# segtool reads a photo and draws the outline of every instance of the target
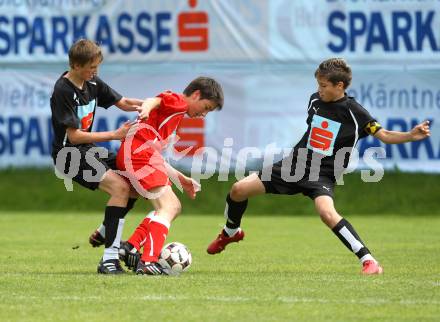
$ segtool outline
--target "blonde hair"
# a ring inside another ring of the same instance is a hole
[[[99,46],[95,43],[89,40],[85,39],[80,39],[73,44],[69,50],[69,65],[73,68],[75,64],[82,66],[97,59],[101,62],[103,61],[103,55]]]

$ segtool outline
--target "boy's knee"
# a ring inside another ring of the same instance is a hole
[[[173,206],[173,212],[175,215],[176,216],[180,214],[182,209],[182,208],[181,204],[179,200],[177,200],[175,204]]]
[[[230,191],[230,196],[232,200],[239,202],[239,201],[243,201],[247,199],[247,192],[244,184],[240,182],[235,182],[237,183],[234,183]]]
[[[129,198],[130,192],[130,187],[128,183],[124,180],[116,180],[114,184],[112,186],[112,195],[119,197]]]
[[[320,209],[319,212],[320,217],[323,222],[326,223],[331,220],[333,216],[332,212],[326,209]]]
[[[333,209],[321,208],[317,210],[320,216],[321,221],[327,225],[328,227],[332,228],[339,222],[341,218],[339,214],[335,211]]]
[[[175,217],[181,213],[182,207],[180,201],[176,198],[177,199],[167,204],[164,208],[164,209],[166,212],[174,217]]]

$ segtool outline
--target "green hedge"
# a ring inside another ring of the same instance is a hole
[[[360,177],[360,172],[344,176],[345,185],[336,187],[335,198],[336,209],[343,215],[352,214],[396,214],[413,215],[420,214],[433,215],[440,214],[438,202],[440,195],[439,183],[440,175],[393,172],[387,172],[382,180],[378,183],[364,183]],[[46,169],[11,169],[0,171],[0,210],[7,211],[42,211],[63,213],[65,211],[76,211],[82,213],[102,211],[108,198],[104,193],[99,191],[93,192],[74,184],[74,192],[67,192],[62,181],[55,176],[52,170]],[[207,180],[202,180],[202,191],[194,201],[176,191],[183,204],[183,213],[200,214],[223,214],[225,197],[234,180],[226,182],[217,182],[217,175]],[[301,195],[291,196],[281,196],[267,195],[254,198],[249,202],[248,213],[254,214],[301,215],[313,214],[314,210],[313,204],[310,199]],[[135,211],[140,212],[147,212],[151,207],[148,202],[143,201],[136,204]]]

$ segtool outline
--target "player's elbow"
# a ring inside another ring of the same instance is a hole
[[[391,144],[392,143],[388,138],[384,137],[383,138],[379,138],[380,141],[385,144]]]
[[[381,129],[381,130],[377,132],[374,136],[375,137],[381,141],[382,143],[389,144],[393,143],[390,138],[390,136],[389,131],[385,130],[386,129]]]
[[[115,106],[124,111],[126,111],[130,109],[129,106],[127,99],[124,97],[123,97],[113,105],[115,105]]]
[[[79,134],[77,130],[67,130],[67,137],[69,141],[72,145],[76,145],[84,143],[82,140],[80,133]]]
[[[68,139],[71,144],[75,145],[80,144],[76,139],[75,137],[69,136],[68,135]]]

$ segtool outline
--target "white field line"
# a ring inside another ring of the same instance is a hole
[[[327,299],[300,297],[275,297],[271,298],[249,297],[225,297],[207,296],[203,297],[193,296],[169,295],[143,295],[145,296],[127,297],[118,297],[118,300],[127,301],[155,301],[159,302],[166,301],[209,301],[233,303],[242,302],[268,302],[273,304],[277,302],[291,304],[299,303],[324,304],[344,304],[379,305],[397,304],[400,305],[440,305],[440,300],[418,299],[402,299],[397,301],[393,300],[376,298],[366,299],[339,299],[335,300]],[[42,300],[65,301],[101,301],[105,302],[109,300],[109,297],[99,296],[60,296],[44,297],[16,295],[17,296],[9,295],[7,296],[1,295],[0,300],[2,301],[14,299],[16,301]]]

